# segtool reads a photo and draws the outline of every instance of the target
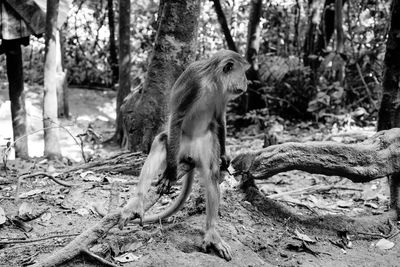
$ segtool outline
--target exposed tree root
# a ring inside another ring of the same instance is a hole
[[[399,200],[399,181],[391,186],[391,197],[395,202],[393,207],[397,213],[391,212],[378,218],[351,218],[340,216],[327,216],[309,217],[295,214],[288,208],[275,201],[266,198],[259,193],[254,184],[254,179],[266,179],[278,173],[293,170],[301,170],[311,173],[342,176],[347,178],[354,182],[368,182],[372,180],[390,175],[398,180],[400,171],[400,127],[389,130],[379,132],[363,142],[356,144],[345,144],[330,142],[287,143],[268,147],[258,151],[240,154],[231,162],[237,174],[243,174],[242,181],[249,201],[253,203],[260,211],[279,218],[289,218],[300,223],[315,226],[319,225],[323,228],[337,229],[346,229],[355,233],[359,231],[372,232],[378,232],[378,225],[386,224],[387,218],[394,220],[400,215]]]
[[[266,179],[278,173],[293,170],[300,170],[312,173],[328,175],[335,175],[345,177],[354,182],[368,182],[375,179],[400,172],[400,128],[393,129],[379,132],[370,138],[361,143],[355,144],[344,144],[333,142],[322,142],[288,143],[271,146],[255,152],[244,153],[237,156],[232,162],[233,167],[239,172],[245,174],[251,179]]]

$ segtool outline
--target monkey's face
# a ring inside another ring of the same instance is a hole
[[[221,79],[224,86],[225,93],[227,93],[229,98],[235,98],[247,91],[247,80],[245,72],[250,66],[249,64],[237,61],[238,60],[230,59],[224,64],[222,71],[222,75]]]

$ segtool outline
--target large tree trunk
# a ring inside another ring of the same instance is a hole
[[[44,155],[48,158],[61,158],[61,152],[59,142],[59,132],[57,127],[58,123],[57,114],[57,74],[56,70],[57,66],[56,53],[56,40],[58,32],[57,27],[57,23],[59,0],[47,0],[46,28],[45,35],[45,55],[44,78],[44,88],[43,111],[44,141]]]
[[[16,157],[23,158],[29,157],[28,152],[28,145],[26,121],[25,101],[23,92],[24,88],[23,68],[21,47],[19,41],[7,41],[8,45],[6,47],[6,57],[7,73],[9,85],[9,96],[11,104],[11,109],[13,132],[14,141],[18,141],[14,145]]]
[[[130,93],[131,85],[130,73],[131,67],[130,44],[130,14],[131,6],[130,1],[120,0],[119,3],[119,85],[117,95],[117,105],[116,110],[117,114],[116,123],[116,130],[115,134],[113,138],[115,142],[124,147],[128,146],[127,145],[127,139],[126,132],[124,129],[121,106],[126,96]]]
[[[382,99],[378,115],[378,131],[389,129],[395,127],[400,127],[400,108],[399,104],[400,98],[400,40],[398,34],[400,31],[400,0],[393,0],[391,8],[391,19],[387,42],[386,43],[386,52],[384,60],[383,87]],[[389,177],[391,206],[392,208],[396,208],[396,200],[400,199],[400,172]]]
[[[219,22],[221,26],[222,31],[224,35],[229,49],[233,51],[237,52],[237,49],[234,41],[233,40],[227,21],[221,5],[220,0],[213,0],[214,4],[214,6],[217,16]]]
[[[108,18],[108,23],[110,35],[109,38],[109,49],[110,47],[109,61],[112,73],[112,84],[115,85],[119,79],[117,55],[116,49],[115,32],[114,10],[113,9],[113,0],[107,0]]]
[[[142,94],[132,94],[122,108],[124,123],[129,134],[129,138],[130,148],[134,150],[140,149],[148,151],[155,135],[160,131],[162,126],[165,122],[167,101],[169,98],[170,91],[175,81],[187,65],[194,60],[196,41],[198,26],[198,18],[200,14],[200,1],[194,0],[190,0],[186,1],[182,0],[176,1],[165,0],[159,8],[162,8],[159,25],[153,50]]]

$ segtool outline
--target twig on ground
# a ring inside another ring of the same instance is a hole
[[[0,240],[0,245],[15,244],[31,243],[36,242],[42,241],[50,239],[58,238],[62,238],[69,237],[77,236],[80,234],[64,234],[62,235],[57,235],[40,238],[28,239],[22,240],[21,238],[20,240],[16,239],[3,241]]]
[[[304,188],[296,189],[289,191],[279,193],[270,195],[267,195],[268,198],[275,199],[279,198],[283,196],[290,195],[307,193],[307,194],[315,192],[321,192],[328,191],[336,189],[341,190],[346,190],[363,191],[361,190],[363,189],[350,187],[333,185],[323,186],[319,185],[315,185],[313,186],[306,187]]]
[[[23,180],[28,178],[32,178],[38,176],[44,176],[49,178],[58,184],[67,187],[72,187],[76,185],[68,183],[56,178],[52,175],[45,172],[35,172],[37,173],[27,174],[21,175],[18,179],[16,190],[16,194],[15,198],[18,202],[19,198],[20,188]]]

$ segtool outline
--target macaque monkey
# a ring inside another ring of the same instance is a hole
[[[232,258],[229,246],[221,238],[216,229],[220,196],[219,184],[220,180],[220,169],[226,169],[229,162],[225,147],[226,129],[226,107],[229,100],[241,94],[247,90],[247,81],[245,73],[249,66],[245,59],[235,52],[226,50],[215,53],[211,58],[191,63],[177,80],[172,88],[169,108],[168,131],[160,134],[154,140],[148,157],[142,169],[135,197],[129,201],[121,213],[120,228],[130,219],[140,217],[140,223],[156,222],[177,212],[183,205],[190,193],[194,174],[193,168],[187,172],[182,191],[175,202],[162,213],[144,219],[144,199],[153,178],[163,171],[162,181],[168,186],[177,180],[181,171],[177,168],[185,163],[192,166],[197,170],[204,183],[207,201],[206,208],[206,227],[203,245],[206,249],[213,247],[226,261]]]

